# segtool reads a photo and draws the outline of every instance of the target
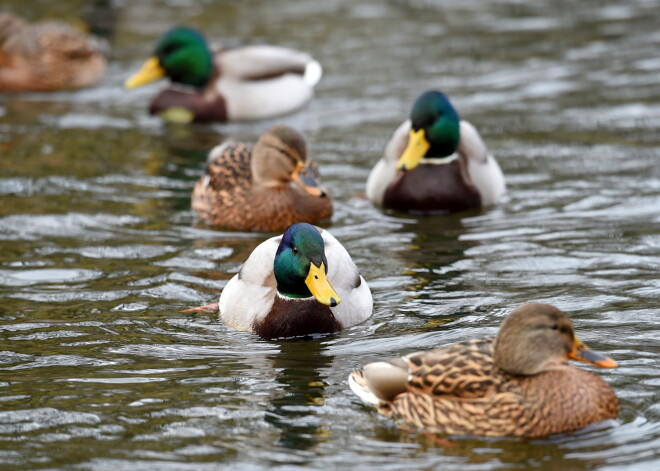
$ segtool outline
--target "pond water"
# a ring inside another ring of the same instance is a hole
[[[0,103],[0,469],[94,470],[331,469],[658,469],[660,465],[660,277],[660,133],[660,39],[658,2],[466,0],[460,2],[351,0],[86,2],[9,0],[3,7],[32,19],[48,17],[87,21],[113,45],[108,74],[100,86],[73,93],[3,95]],[[335,202],[336,213],[327,228],[347,247],[373,291],[376,312],[368,321],[338,334],[297,341],[268,342],[227,328],[212,314],[183,314],[181,309],[213,302],[254,247],[270,235],[219,231],[196,220],[189,207],[192,186],[202,172],[207,150],[229,135],[252,140],[276,121],[301,129]],[[526,301],[550,302],[569,312],[583,341],[617,360],[619,369],[598,371],[622,399],[620,419],[578,432],[540,440],[451,438],[449,445],[400,427],[363,404],[349,391],[346,380],[350,370],[378,357],[390,357],[495,333],[505,314]],[[164,124],[146,113],[147,103],[160,84],[125,93],[121,83],[148,56],[157,37],[172,24],[193,24],[213,39],[250,39],[310,50],[323,64],[325,75],[310,107],[282,119],[250,124],[180,126]],[[475,124],[507,175],[508,196],[495,208],[444,216],[420,217],[380,211],[362,197],[367,176],[397,124],[404,119],[416,95],[430,87],[445,90],[463,117]]]

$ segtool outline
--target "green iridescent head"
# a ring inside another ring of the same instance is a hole
[[[414,103],[411,112],[411,130],[409,135],[408,144],[397,164],[397,168],[404,170],[410,170],[414,168],[426,157],[445,157],[455,153],[460,140],[460,117],[446,96],[438,91],[426,91]]]
[[[312,225],[305,223],[298,223],[290,226],[283,235],[275,256],[274,265],[274,272],[277,283],[277,291],[284,296],[294,298],[304,298],[313,296],[318,302],[330,306],[336,306],[341,300],[326,278],[328,265],[325,253],[325,244],[319,231]]]
[[[167,76],[173,82],[200,88],[205,86],[211,78],[213,73],[213,56],[203,35],[195,29],[184,27],[176,27],[164,34],[157,42],[153,57],[147,60],[139,71],[126,81],[125,88],[134,88],[151,82]]]

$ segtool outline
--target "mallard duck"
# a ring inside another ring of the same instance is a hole
[[[20,18],[4,12],[0,17],[0,91],[51,91],[67,89],[75,89],[90,86],[98,82],[103,76],[106,65],[104,54],[105,45],[102,41],[82,33],[63,23],[54,21],[46,21],[30,25]]]
[[[268,239],[255,248],[238,273],[227,284],[221,294],[219,302],[220,317],[223,322],[236,330],[252,332],[266,339],[335,332],[362,322],[372,314],[372,298],[370,290],[345,248],[328,232],[306,223],[298,223],[289,227],[282,235]]]
[[[398,127],[387,145],[383,156],[371,171],[366,186],[366,192],[369,199],[378,206],[405,211],[426,213],[435,212],[457,211],[491,205],[497,202],[505,191],[505,181],[499,165],[487,149],[476,129],[468,122],[462,120],[446,96],[438,91],[427,91],[416,100],[412,108],[410,118]]]
[[[139,71],[126,81],[125,88],[134,88],[167,76],[172,83],[154,98],[150,107],[150,113],[160,115],[170,120],[187,122],[192,121],[206,122],[213,121],[255,120],[268,118],[289,113],[305,105],[312,97],[314,87],[322,76],[322,67],[309,54],[286,48],[269,45],[249,45],[211,50],[203,35],[193,28],[176,27],[163,35],[156,44],[154,56],[147,60]]]
[[[255,145],[238,142],[227,142],[210,151],[208,164],[205,172],[193,189],[192,206],[198,215],[211,223],[238,230],[282,231],[295,222],[316,223],[330,218],[333,210],[327,190],[321,185],[317,169],[307,156],[305,141],[300,134],[288,126],[279,125],[271,128],[261,136]]]
[[[613,360],[588,349],[574,334],[573,325],[565,313],[550,305],[529,303],[518,307],[503,322],[497,337],[474,340],[427,352],[416,352],[394,360],[367,364],[362,371],[353,371],[349,378],[350,388],[364,400],[377,406],[379,413],[397,418],[429,432],[454,435],[468,435],[538,437],[580,429],[590,423],[618,417],[618,400],[612,388],[598,376],[568,364],[568,358],[607,368],[617,367]]]

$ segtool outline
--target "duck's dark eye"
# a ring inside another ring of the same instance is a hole
[[[554,330],[558,330],[558,328],[559,328],[557,324],[552,324],[550,328]]]
[[[298,248],[295,246],[293,246],[292,250],[294,254],[298,254]]]

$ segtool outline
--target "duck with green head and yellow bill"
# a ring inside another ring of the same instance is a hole
[[[237,330],[252,332],[266,339],[293,337],[314,334],[335,332],[364,321],[372,314],[372,298],[370,290],[345,248],[329,232],[306,223],[298,223],[289,227],[283,235],[268,239],[255,248],[238,273],[227,284],[221,294],[219,302],[220,318],[227,325]]]
[[[289,126],[277,125],[267,130],[258,140],[256,144],[229,141],[218,146],[211,151],[205,172],[193,189],[192,206],[198,216],[215,225],[237,230],[279,232],[296,222],[318,223],[330,219],[333,209],[329,194],[321,182],[317,168],[308,156],[306,144],[302,135]]]
[[[176,27],[167,32],[158,40],[153,56],[146,61],[140,70],[125,82],[125,88],[132,89],[166,77],[172,82],[151,101],[150,113],[174,121],[219,122],[241,120],[260,120],[290,113],[304,106],[312,98],[314,88],[321,78],[323,68],[309,54],[287,48],[268,45],[246,45],[228,48],[211,48],[202,34],[194,28]]]
[[[516,308],[504,321],[496,338],[485,338],[452,345],[432,351],[412,353],[400,358],[367,364],[361,371],[353,371],[349,377],[349,386],[361,399],[375,406],[381,414],[398,419],[428,432],[455,435],[539,437],[577,430],[591,423],[616,418],[618,414],[618,398],[610,386],[597,375],[569,364],[568,360],[576,360],[604,368],[616,368],[615,361],[586,347],[575,334],[572,322],[565,313],[548,304],[529,303]]]
[[[458,211],[495,204],[505,192],[505,181],[498,163],[489,152],[475,128],[468,122],[461,119],[447,97],[439,91],[426,91],[415,101],[409,119],[400,125],[387,145],[383,156],[371,171],[366,186],[366,192],[369,199],[378,206],[409,212],[429,213]]]

